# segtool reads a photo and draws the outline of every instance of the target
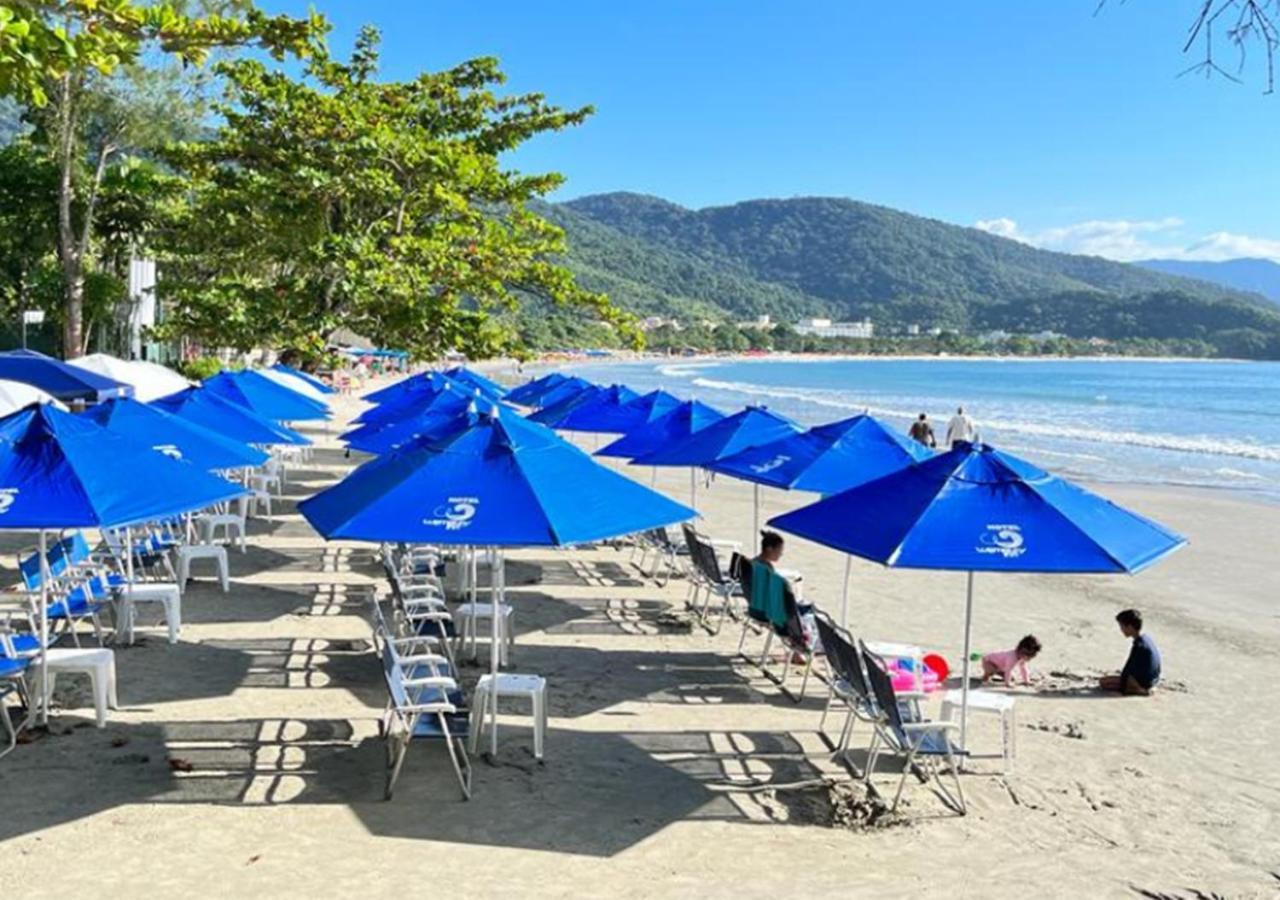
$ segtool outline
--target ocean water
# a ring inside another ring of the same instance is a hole
[[[919,412],[929,413],[940,442],[951,414],[961,404],[977,423],[982,439],[1062,475],[1089,480],[1204,486],[1250,491],[1280,500],[1280,363],[1174,361],[902,359],[760,360],[686,360],[583,364],[574,371],[599,383],[621,381],[640,391],[661,387],[731,412],[748,403],[763,404],[808,426],[867,411],[904,431]]]

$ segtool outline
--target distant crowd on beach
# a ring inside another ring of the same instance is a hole
[[[979,438],[977,427],[972,418],[967,415],[963,407],[959,407],[947,425],[943,449],[950,449],[960,442],[976,442]],[[917,442],[927,447],[936,449],[939,445],[932,425],[927,414],[922,412],[909,429],[909,436]]]

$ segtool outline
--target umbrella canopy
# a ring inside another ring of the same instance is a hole
[[[711,470],[748,481],[786,490],[799,490],[830,494],[878,478],[933,455],[926,447],[898,433],[870,415],[859,415],[844,420],[817,426],[799,434],[791,434],[714,461],[707,466]]]
[[[1118,573],[1139,571],[1184,544],[1186,539],[1101,497],[988,445],[960,443],[952,451],[769,520],[778,528],[863,558],[897,567],[946,570],[1054,573]]]
[[[747,448],[801,432],[800,426],[791,420],[762,407],[751,406],[731,416],[725,417],[682,439],[657,448],[632,460],[632,464],[659,466],[692,466],[705,467],[716,460],[729,456]]]
[[[55,529],[77,527],[116,527],[147,521],[209,506],[245,494],[245,488],[214,476],[189,463],[172,459],[148,445],[101,426],[97,422],[46,405],[27,408],[0,420],[0,516],[0,527],[7,529]]]
[[[417,410],[409,418],[363,425],[344,434],[341,439],[352,449],[370,453],[381,454],[420,435],[436,433],[444,424],[450,422],[476,405],[478,399],[453,391],[445,391],[436,395],[429,403]],[[492,402],[479,397],[478,402],[486,408],[492,408]]]
[[[157,406],[126,398],[109,400],[86,411],[82,416],[113,432],[147,445],[171,457],[184,460],[205,471],[236,469],[261,465],[269,458],[267,453],[166,411]]]
[[[591,382],[576,376],[570,376],[563,381],[543,392],[532,405],[544,408],[561,403],[588,389],[596,386]]]
[[[201,387],[193,387],[153,402],[159,408],[240,442],[257,445],[308,445],[312,442],[303,435],[283,425],[263,418],[249,410]]]
[[[396,389],[390,393],[379,391],[374,407],[361,413],[354,421],[360,423],[390,420],[394,418],[401,418],[427,403],[442,391],[449,390],[461,395],[474,396],[478,390],[454,380],[438,372],[428,372],[390,386]]]
[[[486,385],[487,380],[474,375],[468,380],[456,379],[445,373],[433,371],[419,373],[365,395],[362,399],[376,404],[380,407],[402,402],[423,391],[434,394],[445,384],[450,384],[472,394],[478,391],[487,398],[493,400],[501,400],[502,394],[500,387],[496,390]]]
[[[695,433],[724,418],[723,414],[713,408],[695,400],[683,402],[665,414],[630,432],[599,450],[595,455],[628,458],[644,455]]]
[[[374,407],[365,411],[353,420],[357,424],[378,425],[407,420],[427,409],[442,393],[469,399],[477,395],[478,391],[438,373],[430,373],[428,377],[421,380],[411,388],[386,399]]]
[[[67,361],[69,365],[132,387],[134,398],[145,403],[182,390],[191,385],[190,381],[171,369],[151,362],[124,360],[104,353],[97,353]]]
[[[32,385],[16,381],[0,380],[0,416],[6,416],[29,405],[50,403],[62,408],[62,404],[46,392]]]
[[[1186,544],[1183,537],[1152,521],[988,445],[958,442],[951,451],[769,520],[774,527],[860,557],[896,567],[966,571],[968,575],[963,656],[960,748],[965,748],[975,572],[1135,573]]]
[[[564,382],[569,377],[559,372],[553,372],[531,380],[509,391],[505,398],[508,402],[524,406],[534,405],[541,394]]]
[[[69,364],[32,350],[19,349],[0,353],[0,379],[22,382],[38,388],[61,401],[83,400],[92,403],[113,397],[133,396],[133,388],[127,384]]]
[[[309,384],[323,394],[336,394],[335,388],[310,374],[296,368],[277,362],[270,368],[275,371],[292,376]]]
[[[329,392],[323,391],[318,388],[310,381],[290,373],[272,368],[254,370],[263,377],[283,387],[308,399],[327,407],[329,402]]]
[[[607,431],[611,429],[597,427],[599,416],[617,411],[629,402],[638,399],[639,395],[626,386],[614,384],[608,387],[595,387],[580,392],[574,396],[554,406],[545,407],[529,415],[529,419],[559,430],[593,432]]]
[[[504,412],[480,415],[474,423],[428,444],[415,444],[365,464],[338,484],[298,505],[303,515],[324,537],[377,541],[396,541],[475,546],[557,546],[603,539],[682,521],[694,515],[692,510],[605,467],[543,427]]]
[[[464,366],[456,366],[444,371],[445,375],[455,380],[474,388],[491,397],[497,399],[503,398],[507,392],[503,386],[492,380]]]
[[[308,398],[297,392],[281,386],[256,371],[247,370],[236,372],[226,371],[220,372],[204,380],[203,388],[264,418],[280,422],[317,420],[327,418],[329,414],[324,404]]]

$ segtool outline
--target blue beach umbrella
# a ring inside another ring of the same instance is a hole
[[[473,370],[463,366],[457,366],[444,370],[446,376],[474,388],[478,389],[487,396],[496,399],[502,399],[507,392],[505,388],[493,380]]]
[[[541,394],[565,381],[569,377],[559,372],[552,372],[542,376],[528,381],[514,388],[507,393],[505,398],[508,402],[523,406],[532,406]]]
[[[450,393],[441,393],[427,408],[405,420],[362,426],[345,435],[343,439],[351,449],[376,454],[383,454],[409,441],[425,436],[434,436],[448,430],[459,417],[478,408],[491,412],[497,405],[483,398],[472,398]]]
[[[565,545],[594,541],[671,524],[691,518],[693,511],[607,468],[545,428],[504,411],[478,417],[475,422],[436,441],[391,453],[365,464],[336,485],[298,505],[301,513],[324,537],[493,548],[494,607],[501,602],[503,576],[496,548]],[[492,621],[490,668],[497,677],[498,615]],[[492,735],[492,752],[496,752],[496,704]]]
[[[383,423],[406,418],[416,413],[433,401],[439,393],[448,392],[467,397],[475,396],[477,390],[436,372],[416,376],[412,379],[390,387],[399,389],[391,393],[382,393],[375,406],[363,412],[352,421],[358,424]]]
[[[678,397],[662,389],[657,389],[639,397],[614,410],[603,410],[596,416],[603,432],[626,434],[659,418],[679,406],[681,401]]]
[[[202,387],[197,386],[154,401],[152,405],[243,443],[263,446],[278,445],[310,445],[310,439],[288,427],[265,418]]]
[[[336,392],[332,386],[309,374],[301,370],[277,362],[271,368],[281,373],[295,377],[309,384],[314,388],[322,393],[329,394],[335,394]]]
[[[113,397],[128,397],[134,394],[132,386],[74,366],[33,350],[17,349],[0,353],[0,379],[30,384],[63,401],[81,400],[93,403]]]
[[[764,485],[784,490],[799,490],[831,494],[880,477],[933,455],[926,447],[900,434],[869,415],[858,416],[817,426],[806,431],[754,446],[706,465],[710,470],[754,483],[754,505],[753,536],[759,529],[759,486]]]
[[[962,747],[966,727],[974,572],[1069,573],[1137,573],[1185,544],[1183,536],[1018,458],[984,444],[960,443],[951,451],[769,520],[779,529],[862,558],[894,567],[968,572],[964,649]]]
[[[599,427],[600,417],[617,411],[627,403],[640,398],[636,392],[625,386],[616,384],[606,387],[595,387],[585,390],[554,406],[545,407],[529,415],[529,419],[559,430],[593,432],[608,431]]]
[[[542,408],[553,406],[568,400],[589,389],[598,387],[593,383],[577,376],[571,376],[555,386],[550,388],[541,394],[533,405]]]
[[[680,404],[666,413],[630,431],[598,451],[594,455],[630,459],[650,453],[699,431],[724,418],[724,414],[700,401],[690,400]]]
[[[697,469],[747,448],[800,433],[801,429],[795,422],[763,407],[750,406],[737,413],[719,420],[691,435],[658,448],[631,461],[635,465],[666,466],[691,466],[691,500],[696,502]]]
[[[41,671],[46,669],[48,590],[46,531],[68,528],[105,528],[126,527],[203,508],[243,495],[245,488],[208,473],[184,461],[175,460],[147,445],[105,428],[84,417],[61,411],[50,405],[33,405],[0,419],[0,529],[38,531],[41,572],[40,589]],[[132,567],[132,553],[125,553],[127,566]],[[126,529],[125,547],[131,546],[131,537]]]
[[[184,460],[205,471],[226,470],[259,466],[269,458],[267,453],[154,406],[131,399],[112,399],[90,408],[82,415],[108,430],[147,445],[171,457]]]
[[[279,422],[324,420],[329,417],[329,412],[323,404],[275,382],[251,370],[235,372],[222,371],[204,380],[204,388],[264,418]]]

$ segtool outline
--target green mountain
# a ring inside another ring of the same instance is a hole
[[[983,232],[848,199],[808,198],[751,201],[694,211],[655,197],[626,193],[587,196],[540,209],[567,230],[570,248],[567,261],[589,288],[607,291],[621,306],[642,314],[735,319],[768,313],[781,322],[818,314],[843,319],[869,317],[882,329],[914,324],[962,331],[1051,329],[1076,337],[1190,339],[1212,341],[1218,332],[1252,331],[1244,344],[1280,350],[1280,315],[1263,297],[1229,287],[1102,259],[1047,251]]]

